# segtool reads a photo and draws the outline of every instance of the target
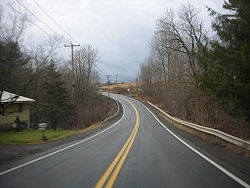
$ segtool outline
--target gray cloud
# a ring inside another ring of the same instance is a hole
[[[131,80],[136,77],[140,65],[147,56],[149,52],[149,43],[153,35],[156,20],[169,8],[177,9],[181,3],[184,4],[189,2],[201,10],[201,18],[205,20],[208,26],[210,19],[207,14],[205,6],[207,5],[217,10],[222,11],[221,6],[224,0],[195,0],[191,1],[183,0],[123,0],[50,0],[36,0],[57,22],[81,44],[89,44],[98,49],[100,62],[98,64],[98,70],[102,78],[105,79],[104,74],[110,74],[112,75],[119,74],[120,80],[125,81]],[[59,33],[64,34],[45,14],[43,14],[31,0],[23,0],[22,2],[40,18]],[[27,44],[31,44],[38,43],[48,37],[43,33],[31,26],[27,33]],[[58,53],[68,58],[70,54],[68,49],[61,48]],[[39,22],[35,22],[39,25]]]

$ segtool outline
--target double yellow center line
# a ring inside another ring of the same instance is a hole
[[[105,188],[111,188],[113,185],[117,177],[126,158],[128,154],[135,139],[135,137],[139,128],[140,123],[140,119],[139,114],[137,110],[133,104],[129,101],[125,99],[133,108],[136,114],[136,122],[133,130],[131,134],[126,142],[113,161],[110,165],[106,170],[96,185],[95,188],[101,188],[106,184]]]

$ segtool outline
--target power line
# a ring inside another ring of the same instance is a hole
[[[81,44],[75,40],[74,39],[71,35],[60,26],[55,20],[55,19],[52,18],[39,4],[34,0],[32,1],[47,15],[59,28],[69,36],[69,38],[79,44]]]
[[[16,12],[26,19],[32,24],[40,30],[51,37],[54,38],[54,36],[50,34],[36,24],[32,21],[26,17],[19,11],[12,6],[11,4],[7,3],[4,1],[3,2],[12,9],[15,14]]]
[[[59,34],[44,22],[31,11],[20,2],[17,0],[16,0],[22,7],[30,13],[44,25],[48,28],[53,32],[60,38],[65,42],[70,42],[65,39]]]
[[[112,75],[104,75],[107,77],[107,81],[108,85],[107,84],[108,90],[108,97],[110,97],[110,90],[109,92],[110,87],[109,89],[110,83],[110,79]]]

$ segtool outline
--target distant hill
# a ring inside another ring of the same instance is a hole
[[[104,86],[98,87],[101,89],[109,89],[107,88],[112,89],[113,89],[117,87],[124,88],[131,88],[136,87],[136,82],[130,82],[128,83],[114,84],[115,85]]]

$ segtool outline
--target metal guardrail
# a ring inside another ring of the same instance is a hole
[[[222,139],[239,146],[247,149],[250,150],[250,141],[243,140],[234,136],[228,134],[216,129],[206,127],[189,122],[176,118],[168,114],[158,107],[153,104],[149,102],[146,102],[158,110],[162,113],[168,118],[173,121],[185,126],[192,128],[205,133],[216,136]]]
[[[117,110],[115,114],[111,115],[104,119],[101,123],[107,122],[108,121],[115,117],[116,117],[120,110],[120,107],[118,103],[115,99],[111,98],[113,100],[114,100],[117,106]]]

